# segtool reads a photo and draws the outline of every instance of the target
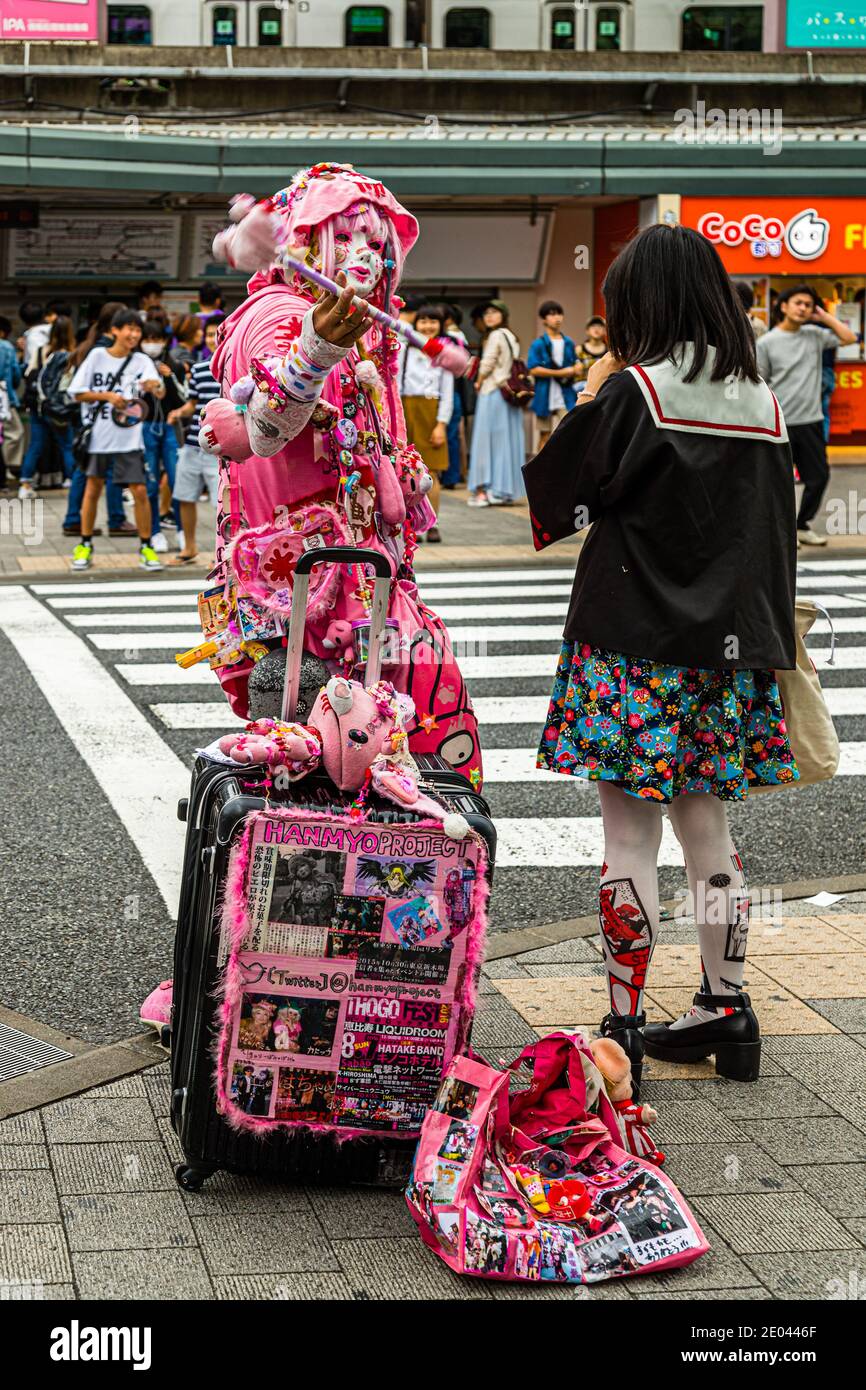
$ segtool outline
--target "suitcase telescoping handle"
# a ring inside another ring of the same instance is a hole
[[[391,567],[387,557],[374,550],[343,546],[311,549],[299,556],[294,573],[281,719],[288,723],[295,718],[298,701],[310,573],[313,567],[320,563],[371,566],[375,574],[365,675],[365,685],[373,685],[378,681],[381,669],[382,644],[387,614],[391,575]]]

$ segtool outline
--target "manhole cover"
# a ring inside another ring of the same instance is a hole
[[[0,1024],[0,1082],[19,1076],[48,1065],[72,1058],[73,1054],[13,1028]]]

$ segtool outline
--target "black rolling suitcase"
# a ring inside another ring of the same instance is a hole
[[[266,799],[263,768],[229,767],[199,757],[194,766],[189,799],[180,803],[179,816],[187,823],[183,876],[175,946],[171,1068],[172,1086],[171,1120],[186,1159],[175,1171],[180,1186],[197,1191],[208,1176],[219,1169],[288,1178],[306,1182],[402,1185],[408,1177],[416,1139],[384,1128],[381,1133],[353,1133],[351,1138],[297,1125],[256,1132],[229,1124],[220,1109],[215,1076],[214,1048],[220,1025],[219,985],[225,964],[221,906],[233,848],[253,812],[289,812],[295,806],[329,815],[345,815],[352,796],[338,791],[324,773],[317,773]],[[366,680],[371,685],[378,675],[388,593],[388,564],[377,553],[352,550],[318,550],[301,556],[296,571],[292,622],[288,640],[284,713],[296,704],[309,570],[317,562],[369,563],[376,573]],[[496,839],[486,800],[440,758],[422,754],[417,758],[424,785],[453,811],[461,813],[484,842],[489,878],[495,858]],[[411,827],[419,818],[371,794],[364,817],[378,827]],[[455,1050],[466,1047],[471,1027],[471,1014],[461,1016]],[[277,1078],[307,1076],[298,1069],[264,1066]],[[365,982],[358,989],[379,990],[386,987]],[[466,962],[465,968],[477,974],[478,961]],[[434,1095],[438,1073],[428,1087]],[[344,1064],[336,1062],[338,1081]]]

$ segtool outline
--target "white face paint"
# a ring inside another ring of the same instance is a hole
[[[340,227],[334,233],[336,269],[344,271],[350,288],[365,296],[369,295],[378,283],[383,273],[384,242],[371,231],[362,227],[351,230],[347,227]]]

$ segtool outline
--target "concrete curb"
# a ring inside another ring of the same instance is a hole
[[[109,1045],[94,1045],[46,1026],[37,1021],[0,1006],[0,1023],[75,1054],[70,1059],[39,1068],[7,1081],[0,1086],[0,1119],[23,1113],[69,1097],[164,1061],[166,1054],[159,1046],[151,1029]]]

